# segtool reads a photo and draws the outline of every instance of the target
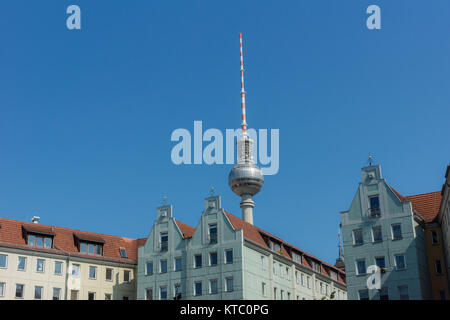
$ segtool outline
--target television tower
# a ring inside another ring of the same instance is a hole
[[[246,119],[245,106],[244,73],[243,62],[242,35],[240,32],[240,61],[241,83],[241,99],[242,121],[241,126],[242,132],[237,142],[237,163],[232,169],[229,175],[228,181],[231,189],[234,193],[241,197],[240,206],[242,210],[242,219],[248,223],[253,224],[253,214],[254,202],[252,197],[258,193],[263,186],[264,180],[261,170],[253,161],[253,140],[248,136]]]

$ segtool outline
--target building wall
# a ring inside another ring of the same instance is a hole
[[[445,266],[447,270],[447,275],[450,275],[450,167],[448,165],[446,175],[446,180],[443,187],[442,194],[442,200],[440,208],[439,216],[439,220],[442,232],[443,248],[445,259],[444,257],[445,262]],[[450,286],[450,277],[447,277],[449,286]]]
[[[164,206],[157,209],[157,217],[145,245],[138,248],[138,272],[137,299],[145,299],[146,289],[151,288],[153,292],[153,299],[160,299],[159,289],[162,285],[168,288],[168,299],[172,299],[174,295],[174,285],[180,282],[182,289],[182,299],[226,300],[256,299],[254,300],[275,299],[274,288],[278,288],[276,299],[281,299],[281,291],[283,291],[283,299],[319,299],[327,295],[325,291],[328,285],[328,299],[334,290],[334,299],[347,299],[346,292],[344,285],[334,285],[332,280],[322,276],[317,276],[312,270],[300,265],[295,264],[291,261],[245,239],[242,230],[235,230],[221,207],[220,197],[214,196],[205,199],[205,208],[191,238],[183,238],[182,233],[172,215],[172,206]],[[217,224],[218,243],[214,244],[209,244],[208,230],[211,223]],[[159,236],[161,232],[168,232],[169,238],[168,250],[162,253],[159,247]],[[182,271],[174,271],[172,259],[177,256],[182,257]],[[169,261],[167,273],[159,274],[157,267],[162,259]],[[216,266],[209,266],[209,256],[211,252],[218,252],[218,261]],[[201,268],[194,268],[194,255],[202,254],[203,264]],[[218,285],[218,292],[214,294],[210,292],[209,281],[216,278]],[[233,291],[228,293],[225,289],[225,278],[233,278]],[[233,250],[233,263],[225,264],[225,250]],[[198,296],[194,295],[194,283],[202,281],[202,295]],[[145,266],[147,261],[153,261],[153,275],[146,275]],[[314,287],[323,281],[324,294],[315,293]],[[265,294],[262,293],[262,282],[266,283]],[[305,275],[301,284],[301,274]],[[264,256],[264,265],[260,260]],[[295,276],[297,271],[298,281]]]
[[[437,222],[432,224],[428,225],[425,231],[425,241],[427,254],[428,264],[428,272],[430,276],[431,287],[432,295],[432,299],[437,300],[441,299],[442,293],[448,301],[449,297],[448,276],[444,254],[443,241],[441,229]],[[436,268],[435,264],[437,260],[441,262],[442,273],[438,274]],[[433,230],[437,235],[438,239],[438,243],[433,243],[432,238],[432,234]]]
[[[388,186],[381,176],[381,170],[379,166],[370,166],[362,169],[362,178],[349,210],[341,213],[341,217],[348,296],[352,300],[359,300],[359,291],[368,289],[366,284],[369,274],[357,275],[356,270],[356,260],[365,259],[366,269],[371,265],[375,264],[375,257],[385,257],[386,273],[381,275],[381,287],[388,290],[390,299],[399,299],[398,286],[408,285],[409,299],[424,299],[428,298],[429,277],[426,273],[426,257],[422,254],[425,252],[421,231],[414,219],[411,203],[402,203]],[[370,196],[378,196],[381,213],[381,217],[369,217],[369,200]],[[404,254],[406,259],[406,269],[399,271],[395,270],[395,254]],[[392,224],[400,224],[402,231],[402,240],[393,240],[391,230]],[[353,241],[353,232],[357,229],[362,229],[363,235],[363,245],[355,245]],[[373,242],[372,228],[376,226],[380,226],[382,231],[382,242]],[[368,290],[369,299],[379,299],[379,292],[375,289]]]
[[[0,268],[0,282],[4,282],[6,285],[5,295],[1,299],[15,299],[16,284],[24,284],[24,295],[23,299],[29,300],[34,298],[34,294],[35,286],[43,286],[42,299],[49,300],[53,299],[53,288],[60,288],[60,299],[64,301],[67,293],[67,299],[70,299],[70,290],[79,290],[78,299],[88,300],[88,292],[96,292],[96,299],[101,300],[105,299],[105,293],[111,293],[113,299],[122,299],[124,295],[134,300],[136,296],[136,286],[134,278],[135,267],[131,265],[119,265],[115,263],[103,261],[101,262],[93,259],[75,258],[70,258],[69,263],[69,268],[67,268],[67,256],[45,253],[37,251],[2,247],[0,253],[8,256],[6,269]],[[24,271],[17,270],[18,256],[26,257],[26,267]],[[71,272],[73,263],[80,264],[80,276],[77,278],[72,277]],[[37,259],[45,259],[45,265],[44,272],[36,272]],[[89,279],[89,266],[97,266],[97,277],[95,280]],[[106,267],[113,268],[113,281],[105,281]],[[56,261],[62,262],[62,274],[58,275],[54,273]],[[123,281],[123,270],[129,270],[131,280],[128,284]]]

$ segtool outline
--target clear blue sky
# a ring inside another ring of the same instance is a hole
[[[38,214],[42,223],[130,237],[145,237],[149,232],[164,194],[174,206],[174,215],[178,220],[196,226],[203,208],[203,201],[213,184],[227,210],[240,217],[239,198],[230,191],[227,182],[230,165],[175,166],[171,161],[171,132],[178,127],[193,130],[193,120],[202,120],[205,128],[237,128],[240,122],[239,32],[243,32],[246,70],[247,118],[251,128],[280,128],[280,170],[276,176],[267,176],[262,190],[255,198],[254,224],[333,264],[337,255],[337,236],[340,211],[348,209],[360,179],[360,168],[366,164],[369,152],[373,154],[388,182],[404,195],[440,190],[450,158],[449,134],[450,102],[450,4],[449,0],[421,1],[125,1],[45,0],[39,1],[3,0],[0,9],[0,216],[25,221]],[[71,4],[80,5],[82,12],[82,31],[69,31],[66,27],[66,7]],[[365,27],[366,9],[371,3],[381,6],[382,30],[370,31]]]

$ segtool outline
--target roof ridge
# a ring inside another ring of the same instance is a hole
[[[35,223],[21,220],[5,218],[0,218],[0,221],[4,220],[9,221],[28,224],[31,225],[36,225],[40,226],[49,227],[66,230],[69,231],[82,232],[112,237],[125,239],[132,240],[136,240],[140,238],[132,238],[114,235],[94,232],[82,230],[72,228],[56,226],[54,225],[50,225],[38,223],[37,224]]]

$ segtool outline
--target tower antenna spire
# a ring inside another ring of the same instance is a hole
[[[242,33],[240,33],[240,63],[241,83],[241,103],[242,117],[242,121],[241,126],[243,133],[246,133],[247,129],[246,117],[245,102],[245,96],[244,81],[244,77],[243,56],[243,50],[242,37]]]

